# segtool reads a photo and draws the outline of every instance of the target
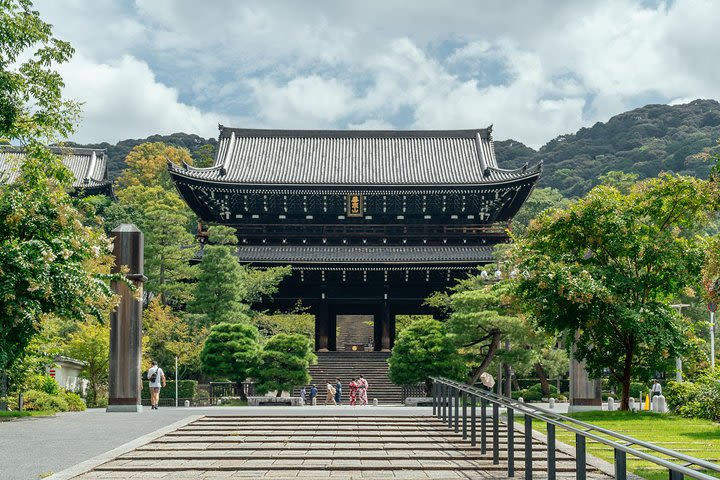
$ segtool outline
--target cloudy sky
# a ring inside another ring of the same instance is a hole
[[[647,103],[682,103],[697,98],[720,98],[720,63],[713,47],[720,44],[720,0],[538,0],[516,1],[464,0],[324,0],[312,1],[282,0],[35,0],[43,18],[55,26],[55,35],[71,42],[77,50],[73,60],[60,68],[67,84],[66,95],[85,102],[83,120],[74,140],[85,143],[136,138],[181,131],[215,138],[218,124],[255,128],[424,129],[480,128],[494,123],[496,139],[513,138],[536,148],[553,138]]]

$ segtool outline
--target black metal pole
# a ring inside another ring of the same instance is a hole
[[[548,476],[548,480],[556,480],[556,454],[555,447],[555,425],[547,422],[547,456]]]
[[[433,410],[432,415],[435,416],[437,415],[436,390],[438,389],[436,388],[437,384],[436,382],[433,382],[431,391],[432,399],[432,404]]]
[[[453,387],[448,386],[448,393],[447,397],[448,405],[448,409],[447,426],[449,429],[452,428],[452,420],[453,412],[452,397],[454,396]]]
[[[526,414],[524,419],[525,435],[525,480],[532,480],[533,476],[533,465],[532,436],[532,417]]]
[[[626,452],[618,449],[614,449],[615,471],[615,480],[626,480],[627,476],[627,471]]]
[[[459,433],[459,407],[460,391],[456,387],[455,391],[454,400],[455,404],[454,411],[454,429],[455,433]]]
[[[472,401],[471,408],[471,446],[476,446],[476,402],[477,398],[473,395],[470,395]]]
[[[446,384],[441,384],[441,397],[442,413],[442,417],[443,421],[445,421],[447,417],[447,406],[446,395],[448,387]]]
[[[576,480],[586,480],[586,446],[585,437],[580,434],[576,434]]]
[[[484,454],[487,452],[487,419],[486,410],[487,406],[487,402],[483,397],[481,400],[481,453]]]
[[[514,458],[515,454],[514,449],[514,410],[508,406],[507,411],[507,424],[506,428],[507,438],[507,471],[509,477],[514,477]]]
[[[463,407],[462,416],[462,432],[463,440],[467,439],[467,402],[468,396],[465,391],[462,394],[462,409]]]
[[[499,403],[493,403],[493,464],[499,464]]]
[[[672,480],[683,480],[684,478],[684,474],[677,472],[673,470],[669,470],[669,479]]]

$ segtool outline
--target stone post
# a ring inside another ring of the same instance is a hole
[[[142,386],[141,377],[142,309],[142,287],[144,278],[144,241],[142,232],[133,224],[121,224],[111,232],[115,262],[112,272],[117,273],[121,271],[121,267],[127,267],[126,279],[134,285],[136,290],[132,291],[128,284],[120,281],[112,283],[112,290],[121,298],[118,307],[110,316],[110,357],[109,380],[109,398],[107,412],[142,412],[141,391]]]

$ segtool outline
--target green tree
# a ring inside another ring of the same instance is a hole
[[[81,325],[79,330],[71,336],[65,350],[67,356],[86,362],[81,375],[87,379],[89,384],[88,399],[88,406],[97,406],[98,398],[103,395],[106,390],[109,377],[110,334],[108,325],[94,322],[86,322]]]
[[[280,333],[268,339],[260,354],[258,363],[254,376],[257,380],[256,389],[259,393],[263,394],[273,390],[277,390],[277,397],[281,396],[282,391],[291,391],[296,386],[305,385],[310,381],[309,366],[317,360],[316,356],[313,351],[313,347],[309,338],[300,334],[288,334]]]
[[[532,192],[527,200],[513,218],[511,226],[512,230],[515,235],[522,235],[532,220],[545,210],[553,208],[564,208],[569,204],[570,200],[564,197],[560,191],[554,188],[535,188]]]
[[[159,295],[164,305],[170,304],[176,307],[184,304],[190,300],[192,289],[191,281],[197,276],[196,268],[189,263],[195,253],[195,239],[186,227],[191,223],[192,215],[186,205],[175,192],[168,191],[159,186],[134,185],[117,192],[118,202],[108,207],[105,212],[107,228],[111,229],[121,223],[134,223],[145,235],[145,273],[148,278],[144,288],[149,292]]]
[[[602,185],[615,188],[622,193],[625,194],[629,193],[633,186],[639,180],[639,175],[635,173],[628,173],[621,171],[610,171],[599,177],[600,183]]]
[[[389,377],[392,382],[402,385],[424,382],[428,393],[431,392],[432,384],[431,376],[440,376],[461,381],[465,377],[467,370],[462,357],[458,352],[455,345],[443,324],[437,320],[424,318],[416,320],[409,324],[398,336],[389,361]]]
[[[205,341],[200,357],[204,371],[210,375],[232,379],[242,382],[253,372],[256,366],[259,352],[259,334],[257,328],[251,325],[242,323],[220,323],[211,327],[210,333]]]
[[[143,186],[150,187],[159,186],[168,191],[174,191],[174,185],[168,171],[167,165],[169,160],[179,166],[184,163],[192,166],[193,160],[187,149],[167,145],[161,142],[147,142],[134,147],[125,158],[126,166],[122,174],[116,181],[118,188],[123,189],[133,186]]]
[[[516,295],[542,328],[562,334],[575,343],[577,358],[585,361],[591,375],[599,377],[607,367],[612,377],[623,389],[621,407],[627,410],[631,378],[647,380],[653,371],[667,369],[686,344],[683,326],[670,304],[686,287],[698,281],[704,253],[696,234],[708,220],[708,211],[718,208],[717,191],[712,183],[688,177],[664,175],[658,178],[638,183],[626,195],[611,187],[596,187],[585,198],[574,203],[568,209],[544,213],[512,247],[514,261],[521,274],[517,276]]]

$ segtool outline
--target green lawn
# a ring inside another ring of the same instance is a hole
[[[33,416],[51,416],[55,415],[55,412],[49,411],[23,411],[19,412],[15,411],[0,411],[0,421],[5,421],[10,420],[15,418]]]
[[[631,413],[621,412],[584,412],[572,415],[574,418],[645,441],[651,442],[657,445],[716,463],[720,463],[720,424],[704,420],[686,418],[673,415],[663,415],[646,412]],[[627,455],[628,470],[649,480],[667,480],[668,471],[650,462],[640,460]],[[600,443],[587,441],[587,452],[613,464],[613,449]],[[558,427],[556,432],[557,440],[574,446],[575,438],[573,433]],[[534,429],[544,434],[548,431],[543,423],[534,421]],[[720,474],[713,474],[719,478]]]

